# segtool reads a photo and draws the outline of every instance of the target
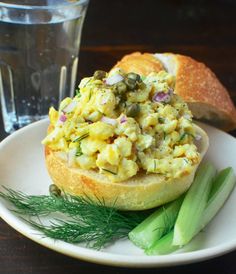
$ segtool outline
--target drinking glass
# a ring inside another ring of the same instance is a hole
[[[89,0],[72,1],[66,0],[6,0],[0,2],[0,95],[2,114],[5,131],[10,133],[30,123],[47,117],[49,106],[58,107],[60,101],[67,96],[73,96],[75,88],[78,62],[78,54],[80,46],[81,34],[84,19]]]

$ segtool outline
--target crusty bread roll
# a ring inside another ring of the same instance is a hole
[[[181,96],[185,102],[187,102],[192,112],[195,119],[199,119],[207,122],[217,127],[227,131],[232,130],[236,128],[236,109],[225,87],[220,82],[212,71],[203,64],[189,57],[177,54],[170,53],[158,54],[149,54],[145,53],[143,54],[136,52],[125,56],[114,66],[120,68],[127,72],[131,72],[133,71],[142,75],[146,75],[154,71],[158,72],[163,69],[176,76],[175,94],[176,93]]]
[[[70,194],[81,196],[85,195],[98,200],[105,201],[106,205],[115,207],[124,210],[142,210],[152,208],[166,203],[178,197],[188,189],[192,182],[198,165],[193,166],[193,171],[189,174],[177,179],[167,179],[164,175],[139,173],[130,179],[122,182],[116,183],[112,182],[105,176],[95,171],[69,167],[66,161],[64,161],[58,156],[57,152],[53,151],[47,146],[45,150],[46,165],[49,173],[54,183],[61,189]],[[196,134],[201,136],[201,140],[196,141],[201,160],[202,159],[207,150],[209,144],[207,134],[202,129],[195,125]]]

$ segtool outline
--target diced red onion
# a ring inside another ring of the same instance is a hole
[[[155,102],[162,102],[166,103],[170,102],[171,97],[170,94],[163,92],[156,92],[153,97],[152,100]]]
[[[101,104],[104,105],[108,102],[108,97],[103,97],[101,101]]]
[[[195,140],[198,141],[199,141],[203,138],[202,137],[200,134],[196,134],[195,136]]]
[[[106,80],[106,84],[109,85],[113,85],[123,80],[124,79],[120,74],[117,74],[113,75],[107,78]]]
[[[64,123],[67,119],[67,118],[65,114],[61,114],[59,118],[60,121]]]
[[[122,115],[121,119],[120,117],[120,122],[121,124],[127,122],[127,117],[124,115]]]
[[[73,111],[77,105],[77,102],[75,101],[71,101],[63,110],[63,112],[68,113]]]
[[[167,93],[160,91],[161,92],[156,92],[153,97],[153,101],[156,102],[160,102],[169,103],[174,92],[172,88],[169,88]]]
[[[191,115],[189,114],[184,114],[183,116],[184,118],[189,120],[190,118],[191,120]]]
[[[110,117],[103,116],[101,119],[102,122],[115,126],[117,123],[116,119],[108,118]]]

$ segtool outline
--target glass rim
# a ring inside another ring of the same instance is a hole
[[[27,4],[25,5],[19,4],[15,4],[5,3],[0,1],[0,8],[2,7],[11,9],[24,10],[32,10],[36,9],[41,10],[56,9],[64,7],[69,7],[78,6],[86,4],[88,4],[89,0],[80,0],[76,2],[67,3],[63,4],[47,5],[49,6],[43,5],[42,6],[36,5],[31,5]]]

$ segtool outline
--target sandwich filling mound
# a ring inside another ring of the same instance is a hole
[[[48,134],[42,143],[47,146],[70,167],[77,167],[88,170],[94,170],[109,177],[110,181],[117,182],[125,181],[140,172],[145,173],[154,173],[163,175],[167,178],[178,178],[190,174],[194,166],[200,162],[200,155],[194,142],[200,138],[195,132],[192,120],[192,114],[187,105],[174,91],[175,80],[174,76],[164,71],[152,73],[145,77],[132,73],[125,74],[122,70],[116,68],[108,73],[101,71],[96,71],[93,76],[82,79],[74,98],[65,98],[60,104],[58,111],[51,107],[49,111],[50,125]]]

